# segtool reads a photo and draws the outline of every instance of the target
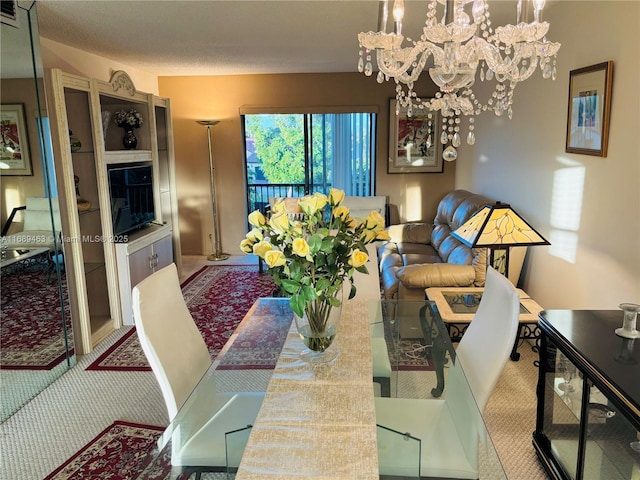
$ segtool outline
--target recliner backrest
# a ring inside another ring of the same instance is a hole
[[[457,264],[469,264],[474,266],[476,273],[475,287],[484,285],[486,264],[486,249],[472,249],[450,235],[451,233],[461,226],[484,206],[493,202],[484,196],[460,189],[448,193],[439,203],[431,238],[431,244],[437,251],[443,262]]]
[[[181,291],[176,265],[172,264],[149,276],[133,288],[132,297],[134,319],[140,343],[150,365],[159,383],[171,421],[211,364],[211,358],[206,345],[188,309]]]

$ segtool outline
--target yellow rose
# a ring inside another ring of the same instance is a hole
[[[253,242],[246,238],[241,241],[240,246],[240,250],[247,254],[252,253],[253,249]]]
[[[382,230],[384,227],[384,218],[377,211],[373,210],[368,215],[365,220],[366,228],[371,230],[378,231]]]
[[[260,242],[253,245],[253,253],[264,259],[266,252],[273,249],[273,246],[267,241],[260,241]]]
[[[345,221],[348,217],[350,212],[348,208],[344,206],[340,205],[342,206],[337,206],[333,211],[333,216],[336,218],[340,218]]]
[[[286,211],[284,199],[279,199],[270,207],[272,215],[273,214],[278,213],[283,213]]]
[[[368,258],[368,254],[356,248],[352,253],[348,263],[355,268],[357,268],[363,265],[367,262]]]
[[[250,240],[253,243],[263,240],[263,235],[260,229],[256,228],[255,228],[246,234],[246,239]]]
[[[360,237],[362,241],[366,244],[371,242],[376,239],[377,235],[376,231],[370,230],[363,230]]]
[[[377,233],[376,240],[388,241],[391,240],[388,230],[382,230]]]
[[[303,238],[295,238],[292,243],[292,249],[293,253],[301,257],[305,257],[310,254],[310,249],[307,241]]]
[[[341,204],[344,199],[345,195],[344,191],[339,189],[331,188],[329,194],[329,203],[332,205],[336,206]]]
[[[328,203],[328,199],[326,195],[318,192],[315,192],[313,195],[317,205],[317,210],[324,208],[324,206]]]
[[[291,224],[292,234],[295,235],[300,236],[304,235],[304,231],[302,222],[298,221],[292,221]]]
[[[323,208],[327,203],[327,196],[323,194],[317,192],[312,195],[303,197],[298,203],[298,204],[303,211],[309,215],[313,215],[317,211]]]
[[[279,234],[286,232],[289,228],[289,221],[288,216],[285,212],[280,212],[270,217],[269,224],[274,231]]]
[[[276,267],[278,266],[282,266],[286,264],[286,258],[284,254],[279,250],[270,250],[265,253],[264,258],[265,261],[270,268]]]
[[[259,210],[256,210],[249,214],[248,219],[249,223],[254,226],[257,227],[261,227],[265,225],[266,225],[266,220],[264,216]]]

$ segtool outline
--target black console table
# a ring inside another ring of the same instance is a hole
[[[640,387],[640,339],[633,340],[621,338],[614,333],[615,329],[622,326],[623,312],[619,310],[595,311],[547,310],[540,313],[541,345],[537,395],[538,401],[536,427],[533,437],[533,446],[547,473],[554,479],[640,479]]]

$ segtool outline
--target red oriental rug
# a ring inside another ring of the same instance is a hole
[[[275,287],[272,278],[268,275],[258,273],[258,266],[205,266],[182,284],[183,295],[190,312],[208,347],[212,358],[216,357],[257,298],[271,295]],[[87,368],[87,370],[149,371],[150,368],[135,333],[135,328],[131,328],[127,333]]]
[[[50,370],[66,359],[66,345],[62,322],[61,297],[65,308],[66,330],[69,336],[68,343],[73,350],[73,338],[71,334],[71,324],[66,280],[63,273],[61,292],[59,292],[57,282],[49,282],[46,270],[3,275],[2,280],[0,311],[1,322],[0,327],[0,369],[11,370]]]
[[[120,421],[116,421],[104,430],[88,444],[45,478],[45,480],[84,480],[93,479],[130,480],[138,478],[152,460],[157,441],[164,428]],[[171,466],[167,463],[156,471],[154,476],[149,478],[166,479],[170,472]]]

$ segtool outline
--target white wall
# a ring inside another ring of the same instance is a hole
[[[148,93],[158,94],[158,84],[157,75],[134,68],[113,60],[86,52],[43,37],[40,38],[43,64],[45,68],[59,68],[65,72],[109,82],[110,76],[110,69],[116,70],[124,70],[131,78],[137,90]]]
[[[545,308],[598,309],[617,309],[620,302],[640,303],[640,152],[638,145],[640,130],[640,71],[640,1],[569,1],[554,2],[544,15],[551,24],[548,39],[562,43],[558,57],[556,81],[543,80],[539,71],[519,86],[515,95],[513,121],[486,113],[476,121],[477,142],[475,146],[461,148],[456,173],[456,185],[508,203],[551,242],[551,246],[531,247],[524,273],[523,288]],[[614,72],[609,147],[607,158],[565,153],[568,83],[571,70],[607,61],[614,60]]]

